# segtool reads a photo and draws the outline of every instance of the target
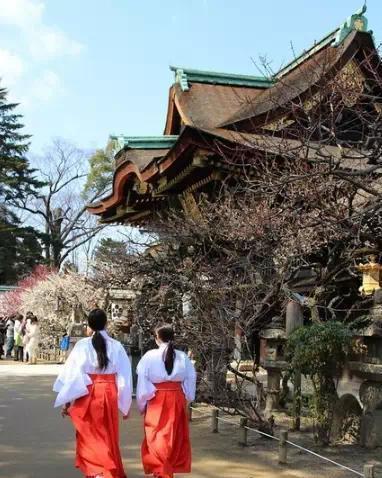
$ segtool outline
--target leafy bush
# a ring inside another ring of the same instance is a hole
[[[310,326],[303,326],[294,331],[288,339],[287,344],[287,355],[292,371],[298,371],[311,379],[314,389],[313,416],[315,423],[315,438],[323,444],[328,444],[330,440],[330,431],[333,415],[333,407],[336,400],[336,393],[334,383],[334,379],[338,374],[343,366],[352,344],[352,334],[349,328],[341,322],[332,321],[323,323],[315,323]]]

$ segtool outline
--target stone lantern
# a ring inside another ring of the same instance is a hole
[[[368,448],[374,448],[378,446],[382,446],[382,289],[378,288],[374,293],[373,298],[373,303],[368,315],[368,322],[367,326],[357,332],[355,336],[359,349],[355,351],[347,363],[348,376],[343,377],[339,383],[338,390],[342,391],[342,395],[354,395],[362,406],[360,413],[361,424],[360,429],[360,444]]]
[[[357,266],[357,269],[363,273],[363,278],[362,285],[359,289],[362,295],[368,296],[373,294],[377,290],[381,289],[381,277],[382,265],[376,262],[377,258],[374,254],[369,257],[369,262],[365,264],[361,264]]]
[[[274,317],[268,327],[263,330],[260,335],[261,342],[260,345],[260,363],[267,371],[267,395],[265,412],[266,416],[269,416],[273,410],[277,409],[279,405],[280,389],[281,371],[285,369],[287,365],[285,361],[284,353],[286,338],[286,332],[281,317]]]
[[[86,336],[86,322],[84,319],[84,315],[82,309],[79,307],[72,307],[71,314],[69,324],[67,331],[68,335],[69,335],[70,339],[69,351],[71,351],[76,343],[81,339]]]

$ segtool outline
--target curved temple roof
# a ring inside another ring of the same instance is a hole
[[[367,31],[366,7],[364,6],[341,25],[285,66],[271,78],[256,76],[211,72],[171,66],[176,79],[170,89],[168,110],[164,135],[159,137],[135,137],[122,135],[109,137],[115,151],[116,168],[114,176],[112,193],[97,203],[89,205],[88,210],[110,221],[125,217],[130,221],[148,212],[153,201],[161,200],[164,196],[157,192],[170,190],[166,185],[172,183],[179,177],[183,178],[200,170],[191,165],[186,151],[193,151],[197,148],[216,151],[214,139],[231,143],[247,144],[254,139],[251,133],[251,123],[255,118],[264,129],[264,135],[270,135],[266,125],[269,121],[269,113],[275,114],[279,103],[288,101],[309,91],[325,69],[341,68],[363,46],[369,49],[374,48],[371,32]],[[134,206],[128,214],[124,208],[128,202],[126,196],[134,192],[134,204],[140,204],[139,208]],[[170,170],[170,180],[166,177]],[[270,145],[269,137],[265,143]],[[162,187],[157,185],[163,180]],[[118,213],[119,206],[122,212]]]

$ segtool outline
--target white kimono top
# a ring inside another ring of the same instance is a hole
[[[116,374],[116,380],[118,391],[118,406],[120,411],[126,416],[130,410],[132,399],[132,378],[130,361],[121,343],[109,337],[106,331],[101,331],[101,333],[106,340],[107,350],[107,355],[109,359],[108,368],[101,370],[98,367],[97,355],[91,341],[93,339],[90,337],[79,340],[75,345],[58,376],[54,384],[53,389],[58,394],[54,406],[58,407],[63,405],[88,394],[88,385],[92,384],[92,381],[88,374]]]
[[[196,374],[194,366],[188,357],[183,351],[175,350],[176,356],[174,362],[174,367],[171,376],[167,373],[164,362],[164,356],[167,344],[163,343],[156,349],[148,351],[141,359],[137,367],[138,380],[136,397],[138,407],[141,412],[145,410],[147,402],[155,396],[156,392],[155,384],[170,381],[181,382],[184,394],[188,401],[192,401],[195,399],[196,379]]]
[[[27,341],[26,346],[26,351],[30,354],[34,355],[33,354],[37,351],[40,340],[40,327],[38,323],[30,323],[26,330]]]

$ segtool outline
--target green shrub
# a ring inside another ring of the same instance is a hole
[[[328,444],[330,440],[330,431],[333,415],[333,408],[336,398],[334,379],[339,373],[343,366],[352,344],[352,334],[349,328],[341,322],[332,321],[316,323],[296,329],[287,340],[287,357],[292,371],[298,371],[311,379],[314,390],[314,397],[312,409],[315,426],[315,439],[323,444]]]

